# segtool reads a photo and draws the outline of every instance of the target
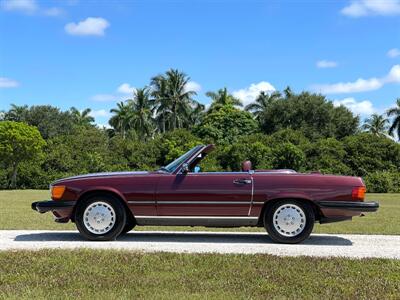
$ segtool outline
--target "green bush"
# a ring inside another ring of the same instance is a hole
[[[343,162],[346,155],[346,151],[344,149],[343,144],[339,141],[333,138],[327,138],[318,140],[314,143],[308,144],[305,151],[307,159],[306,164],[306,170],[316,170],[320,171],[325,174],[350,174],[351,172],[350,168]]]
[[[196,126],[196,130],[179,129],[161,134],[155,134],[154,138],[143,141],[134,130],[128,130],[124,136],[116,131],[110,136],[105,130],[90,126],[73,126],[66,131],[57,127],[46,128],[48,122],[40,122],[41,130],[48,133],[45,143],[36,128],[21,122],[0,121],[0,177],[0,189],[9,188],[12,171],[13,158],[11,154],[13,136],[20,138],[22,147],[20,152],[15,152],[14,158],[18,163],[18,177],[16,181],[16,188],[47,188],[50,183],[57,179],[87,173],[108,171],[153,170],[169,163],[196,145],[216,142],[217,148],[200,164],[202,171],[225,171],[240,170],[242,160],[251,160],[255,169],[288,168],[304,171],[319,170],[325,173],[360,176],[364,178],[370,192],[400,192],[400,145],[387,138],[364,133],[348,136],[343,139],[309,137],[305,128],[312,128],[309,124],[296,130],[289,126],[267,135],[258,131],[255,120],[248,113],[229,106],[216,109],[205,116],[202,124]],[[24,151],[37,143],[37,154],[33,158],[30,151]],[[53,120],[58,112],[46,108],[42,109],[53,116],[46,119]]]
[[[273,160],[271,148],[259,141],[248,143],[246,143],[243,138],[241,141],[225,148],[225,152],[223,164],[229,170],[233,170],[237,171],[241,169],[241,163],[246,160],[252,161],[253,169],[268,169],[272,168],[272,160]]]
[[[352,173],[351,175],[364,176],[372,172],[381,171],[400,171],[400,145],[387,138],[367,133],[359,134],[347,137],[343,141],[344,149],[346,153],[344,158],[344,162],[350,169]]]
[[[180,156],[192,148],[203,143],[201,140],[189,131],[184,129],[178,129],[173,131],[165,133],[165,134],[158,137],[155,141],[159,146],[161,156],[159,160],[160,165],[166,165]]]
[[[6,171],[8,184],[4,188],[17,188],[20,184],[18,174],[23,164],[30,164],[34,165],[39,163],[44,157],[43,148],[46,144],[46,142],[42,137],[40,133],[36,127],[28,125],[22,122],[6,121],[2,121],[0,124],[0,164]]]
[[[257,131],[258,126],[252,115],[248,112],[240,110],[232,106],[224,106],[211,112],[205,116],[201,124],[194,129],[195,133],[204,140],[219,144],[228,144],[237,141],[240,136],[252,134]]]
[[[384,193],[393,192],[395,193],[400,192],[400,172],[375,171],[377,172],[372,172],[365,176],[364,179],[368,192],[379,193]]]
[[[273,158],[273,167],[277,169],[287,169],[302,170],[304,165],[305,159],[305,155],[303,151],[297,146],[289,142],[284,142],[286,143],[279,144],[274,147],[272,152]]]

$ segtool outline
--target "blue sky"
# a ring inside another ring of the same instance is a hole
[[[95,1],[72,0],[58,1],[19,0],[7,1],[1,0],[0,11],[0,110],[7,109],[12,102],[19,105],[50,104],[65,109],[74,106],[80,109],[91,108],[98,124],[106,124],[109,117],[109,110],[116,102],[127,98],[134,87],[141,87],[149,83],[150,78],[171,68],[179,68],[191,77],[191,86],[198,91],[197,100],[208,103],[205,92],[225,87],[248,104],[260,90],[281,90],[288,85],[295,91],[309,90],[324,93],[337,104],[344,104],[363,118],[373,112],[381,113],[393,104],[400,95],[400,0],[310,1],[197,0]]]

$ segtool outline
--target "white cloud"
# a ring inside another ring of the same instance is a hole
[[[185,91],[192,91],[196,92],[196,93],[201,91],[202,88],[200,84],[194,81],[190,81],[186,84],[185,89]]]
[[[30,14],[34,13],[38,10],[38,6],[35,0],[3,0],[1,3],[1,8],[8,11],[17,11]]]
[[[376,112],[376,110],[373,106],[372,102],[366,100],[358,102],[354,99],[354,98],[350,97],[349,98],[345,98],[341,100],[337,100],[333,101],[333,105],[337,107],[342,105],[346,107],[350,110],[357,115],[370,115],[375,112]]]
[[[100,36],[104,36],[105,32],[105,29],[109,27],[111,25],[110,24],[106,19],[98,17],[89,17],[84,20],[77,23],[72,22],[65,25],[65,30],[68,34],[73,35],[85,36],[88,35]]]
[[[318,60],[316,64],[317,68],[334,68],[338,66],[337,62],[333,61],[324,60],[320,60],[319,62]]]
[[[235,97],[239,98],[243,102],[244,106],[250,103],[255,101],[255,100],[262,91],[269,93],[273,92],[276,90],[270,83],[265,81],[261,81],[261,82],[255,84],[251,84],[249,87],[235,91],[231,94]]]
[[[131,86],[127,83],[125,83],[121,84],[117,89],[117,92],[123,94],[127,94],[132,95],[132,94],[135,90],[135,88]]]
[[[396,15],[400,14],[400,0],[355,0],[350,2],[350,4],[342,9],[341,12],[343,14],[350,17],[359,17],[371,15],[380,15],[385,16]]]
[[[100,117],[109,117],[110,115],[110,113],[104,109],[99,109],[101,110],[93,110],[90,112],[90,116],[95,117],[93,118]]]
[[[367,91],[376,90],[382,87],[383,83],[377,78],[365,79],[360,78],[353,82],[343,82],[332,84],[317,85],[313,86],[313,89],[324,94],[341,93],[363,92]]]
[[[19,86],[19,83],[16,81],[12,79],[4,77],[0,77],[0,88],[14,88]]]
[[[118,100],[118,97],[114,95],[110,94],[98,94],[91,97],[92,102],[93,101],[100,102],[107,102],[114,101]]]
[[[400,65],[396,65],[392,67],[389,73],[384,80],[385,82],[394,83],[400,83]]]
[[[54,16],[54,17],[62,15],[65,12],[60,8],[56,7],[52,7],[52,8],[45,9],[43,10],[43,14],[47,16]]]
[[[394,49],[390,49],[387,53],[387,56],[391,58],[395,58],[399,56],[400,56],[400,50],[397,48],[392,48]]]
[[[117,88],[115,93],[109,94],[97,94],[91,97],[92,102],[93,101],[100,102],[106,102],[117,101],[121,99],[121,97],[132,97],[133,92],[136,91],[134,87],[127,83],[123,83]]]
[[[3,10],[10,11],[14,11],[32,15],[36,14],[55,17],[60,15],[64,12],[63,11],[62,9],[57,7],[47,8],[41,8],[37,3],[35,0],[4,0],[0,2],[0,6]]]
[[[374,77],[367,79],[360,78],[355,81],[351,82],[342,82],[331,84],[325,84],[313,85],[311,88],[315,91],[325,94],[351,93],[359,92],[363,92],[375,90],[380,89],[384,85],[388,83],[400,83],[400,65],[394,65],[386,76],[379,78]]]

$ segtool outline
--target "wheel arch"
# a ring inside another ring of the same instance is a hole
[[[127,214],[127,219],[136,222],[135,219],[134,215],[131,210],[128,206],[126,201],[124,197],[117,191],[104,188],[100,188],[98,189],[93,189],[85,191],[79,195],[79,197],[75,206],[74,207],[72,214],[71,220],[74,222],[76,208],[80,202],[90,197],[98,195],[105,196],[109,195],[117,199],[124,207]]]
[[[271,199],[265,202],[261,210],[259,217],[258,225],[263,227],[264,223],[264,215],[266,211],[272,207],[275,203],[286,200],[294,200],[306,203],[310,205],[313,209],[314,214],[316,222],[317,221],[319,221],[323,215],[318,205],[313,201],[309,199],[300,197],[284,197],[282,198],[277,198]]]

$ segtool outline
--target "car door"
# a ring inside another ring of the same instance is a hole
[[[222,172],[190,173],[183,174],[164,174],[160,176],[156,192],[156,199],[157,215],[162,216],[248,216],[252,198],[252,176],[247,172]]]

